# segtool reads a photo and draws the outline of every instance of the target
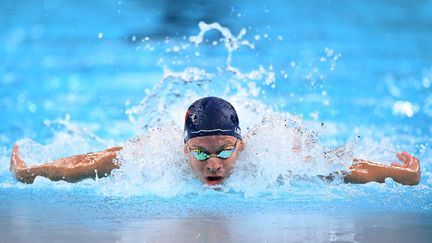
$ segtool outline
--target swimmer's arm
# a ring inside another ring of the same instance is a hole
[[[407,185],[415,185],[419,184],[421,174],[420,167],[420,163],[418,159],[406,152],[402,152],[397,154],[397,158],[403,163],[392,162],[391,165],[385,165],[376,163],[369,161],[358,159],[353,160],[354,164],[349,168],[350,172],[343,178],[346,183],[365,183],[373,181],[383,183],[386,178],[391,178],[395,181],[402,184]]]
[[[40,165],[31,166],[27,166],[23,160],[19,157],[19,147],[15,144],[12,152],[10,164],[10,169],[12,173],[17,180],[28,184],[33,183],[36,176],[40,176],[48,178],[54,181],[63,180],[70,182],[75,182],[83,179],[101,177],[107,176],[112,170],[118,168],[118,166],[114,160],[117,156],[117,152],[121,150],[121,147],[114,147],[103,151],[63,158]]]

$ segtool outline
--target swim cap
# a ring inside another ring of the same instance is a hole
[[[184,140],[185,144],[190,139],[196,137],[219,135],[226,135],[235,137],[241,139],[241,130],[239,126],[239,120],[236,112],[233,106],[228,102],[223,99],[215,97],[205,97],[194,102],[188,109],[185,117]]]

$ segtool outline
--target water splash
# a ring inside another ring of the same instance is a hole
[[[22,139],[16,142],[20,147],[20,155],[27,165],[32,165],[39,164],[54,160],[61,157],[65,157],[77,154],[87,153],[89,151],[93,151],[102,150],[106,148],[114,146],[114,140],[108,139],[103,139],[94,134],[86,128],[74,123],[70,121],[70,116],[66,114],[65,118],[53,120],[45,120],[44,124],[51,132],[52,136],[51,141],[47,144],[41,144],[31,139],[27,138]]]
[[[194,186],[192,172],[183,151],[183,144],[182,129],[174,123],[169,123],[164,126],[157,128],[150,129],[146,135],[140,135],[130,139],[119,153],[116,162],[120,165],[119,169],[113,171],[111,177],[99,181],[100,185],[100,189],[105,195],[124,196],[148,194],[153,194],[161,196],[171,196],[192,191],[187,189]]]
[[[235,167],[235,171],[227,182],[227,187],[236,191],[240,191],[250,195],[276,189],[284,188],[289,190],[292,182],[297,179],[304,180],[315,180],[317,175],[327,176],[336,171],[346,171],[352,160],[353,146],[340,147],[336,150],[327,149],[319,143],[317,133],[307,128],[307,126],[300,117],[291,115],[287,113],[270,113],[264,116],[261,124],[255,126],[245,135],[244,139],[246,146],[245,150],[241,153]]]
[[[261,101],[264,97],[263,86],[268,86],[275,87],[276,79],[275,73],[271,64],[268,69],[262,65],[258,66],[256,70],[244,73],[238,68],[232,65],[232,54],[242,46],[247,46],[253,50],[255,46],[248,41],[243,39],[247,32],[243,28],[237,36],[233,35],[229,29],[217,23],[208,24],[204,22],[199,23],[200,30],[199,34],[194,36],[190,36],[189,41],[193,43],[197,46],[203,44],[205,35],[208,31],[216,30],[223,36],[222,40],[228,53],[226,59],[226,67],[213,72],[201,67],[191,66],[187,66],[183,70],[177,71],[172,70],[169,65],[165,63],[162,58],[159,62],[163,70],[163,78],[156,84],[152,90],[147,90],[146,95],[138,104],[128,108],[126,112],[130,122],[135,125],[141,131],[145,131],[151,127],[157,127],[167,121],[173,120],[180,124],[184,114],[180,114],[187,109],[188,105],[198,98],[211,95],[226,98],[230,98],[235,101],[240,101],[240,105],[244,103],[244,110],[248,110],[248,114],[256,113],[260,110],[272,110],[271,106],[266,105]],[[181,49],[177,44],[169,50],[175,50],[176,53],[186,52],[190,48],[189,44],[180,45]],[[252,107],[252,103],[257,106]]]
[[[219,31],[223,36],[222,41],[224,42],[226,50],[228,51],[228,55],[226,61],[226,65],[228,70],[234,71],[238,70],[232,66],[232,56],[233,52],[237,50],[242,46],[247,46],[252,49],[256,47],[248,41],[242,39],[246,34],[247,32],[245,28],[242,28],[237,36],[234,36],[228,28],[222,26],[218,23],[214,23],[208,24],[204,22],[199,22],[200,31],[198,35],[189,37],[189,40],[197,45],[201,44],[204,40],[204,36],[208,31],[215,30]]]
[[[317,174],[326,176],[336,171],[346,170],[350,164],[354,148],[352,144],[332,150],[319,145],[317,133],[308,129],[300,117],[284,113],[272,113],[266,114],[260,124],[256,125],[247,132],[244,137],[246,148],[240,155],[231,175],[221,189],[225,191],[236,191],[250,196],[263,194],[273,190],[278,191],[291,190],[291,183],[301,180],[313,181],[317,179]],[[131,196],[151,194],[166,197],[202,192],[205,188],[192,173],[188,160],[183,151],[182,129],[176,123],[172,122],[161,127],[149,129],[147,134],[138,136],[129,140],[119,154],[117,160],[120,165],[120,169],[113,171],[112,176],[98,181],[100,187],[98,188],[103,194],[113,196]]]

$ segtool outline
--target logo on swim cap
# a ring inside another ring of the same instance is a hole
[[[239,126],[239,120],[236,112],[233,106],[228,102],[220,98],[214,97],[205,97],[194,102],[188,109],[185,116],[184,142],[186,142],[190,139],[196,137],[218,135],[226,135],[235,137],[241,139],[241,130]]]

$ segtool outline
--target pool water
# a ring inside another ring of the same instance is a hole
[[[92,241],[117,242],[267,242],[295,241],[308,242],[428,242],[432,234],[431,144],[432,126],[432,1],[260,1],[253,4],[247,1],[224,2],[214,1],[76,1],[45,0],[40,2],[18,1],[0,3],[0,108],[0,242]],[[208,95],[225,97],[236,107],[247,146],[231,178],[219,190],[203,187],[191,174],[182,153],[182,122],[187,106],[196,99]],[[118,145],[125,146],[119,158],[123,166],[109,177],[75,183],[53,182],[39,177],[30,186],[15,181],[9,171],[10,152],[15,141],[20,144],[23,157],[28,164],[36,164],[65,156],[99,150]],[[403,150],[412,153],[421,160],[422,178],[418,186],[403,186],[389,179],[383,184],[350,185],[337,181],[327,185],[313,176],[347,169],[353,156],[385,163],[396,160],[393,153]],[[293,127],[301,127],[300,141],[316,141],[302,153],[317,158],[312,164],[299,163],[286,147],[292,143]],[[329,165],[320,155],[323,151],[342,146],[347,150],[346,157]]]

